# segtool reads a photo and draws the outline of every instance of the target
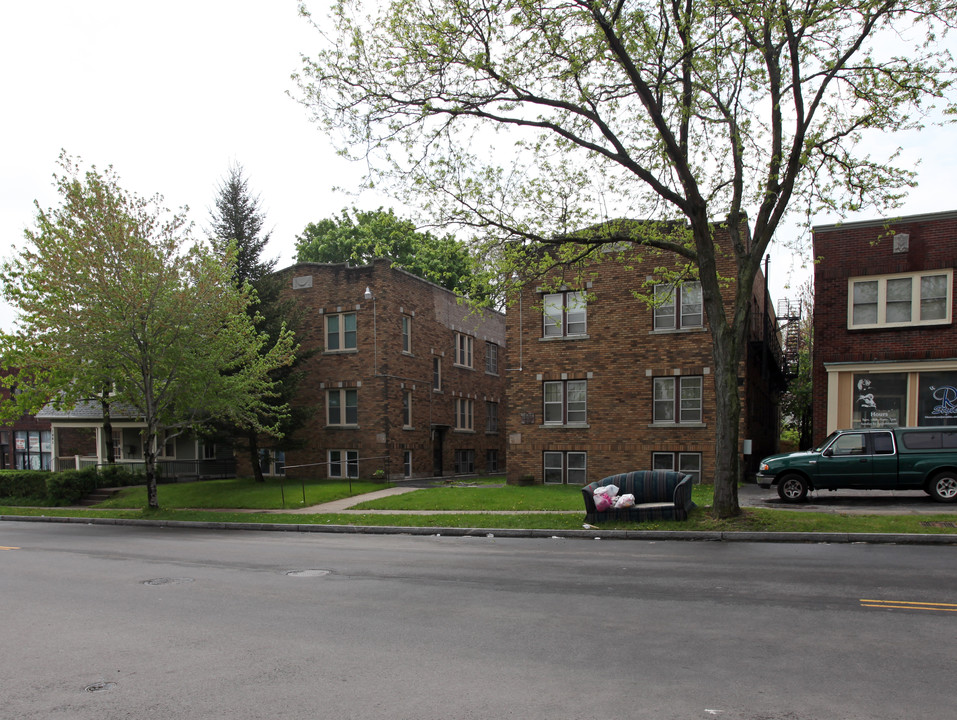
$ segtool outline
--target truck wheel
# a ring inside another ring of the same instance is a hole
[[[949,503],[957,502],[957,473],[950,471],[943,471],[930,480],[929,493],[934,500],[938,502]]]
[[[784,502],[795,503],[803,501],[806,497],[808,492],[808,482],[803,476],[795,474],[787,474],[780,479],[777,486],[779,496]]]

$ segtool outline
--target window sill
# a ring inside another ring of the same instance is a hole
[[[649,331],[649,335],[659,335],[682,334],[699,333],[706,332],[706,328],[702,326],[694,326],[696,327],[680,328],[669,328],[653,329]]]
[[[548,336],[539,337],[539,341],[542,342],[567,341],[582,340],[587,340],[591,338],[588,334],[583,334],[579,335]]]
[[[474,367],[472,366],[462,365],[457,363],[453,363],[453,368],[458,368],[467,370],[474,371]]]
[[[331,430],[359,430],[360,428],[359,424],[351,425],[333,425],[327,424],[324,429]]]
[[[694,422],[696,423],[688,422],[683,423],[667,422],[652,422],[646,427],[651,428],[670,428],[674,429],[685,428],[689,429],[706,428],[708,424],[701,422]]]
[[[931,321],[899,323],[868,324],[856,325],[848,325],[847,331],[861,331],[918,329],[928,327],[937,327],[948,326],[952,324],[951,318]]]
[[[333,350],[325,350],[321,353],[324,355],[337,355],[358,354],[358,348],[347,348],[349,349]]]
[[[547,423],[539,425],[539,429],[590,429],[590,423]]]
[[[469,434],[474,435],[476,431],[473,429],[453,428],[453,433],[462,434]]]

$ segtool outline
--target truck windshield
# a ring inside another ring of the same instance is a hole
[[[825,440],[816,447],[812,449],[812,452],[822,452],[825,447],[839,434],[838,431],[833,432],[825,438]]]

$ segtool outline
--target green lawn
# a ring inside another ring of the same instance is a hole
[[[273,478],[259,484],[250,477],[185,483],[159,484],[157,492],[158,501],[161,507],[168,509],[198,508],[275,509],[294,508],[323,503],[390,487],[386,483],[354,480],[351,484],[341,481],[320,480],[296,481],[288,480],[281,483]],[[123,490],[110,500],[100,504],[96,508],[141,508],[147,505],[145,485]],[[305,491],[305,503],[303,499],[303,487]]]
[[[416,491],[360,504],[355,509],[390,510],[389,514],[283,514],[280,484],[274,480],[256,484],[251,478],[159,485],[160,511],[145,510],[145,488],[131,488],[105,504],[89,509],[0,507],[1,515],[18,515],[82,517],[106,517],[216,522],[482,528],[565,530],[583,528],[584,512],[580,488],[572,486],[503,487],[499,477]],[[715,520],[709,513],[713,487],[703,484],[692,489],[696,507],[687,522],[602,523],[602,529],[701,531],[724,531],[957,534],[957,515],[848,515],[772,509],[745,509],[739,517],[729,520]],[[308,481],[304,483],[307,506],[350,496],[350,484],[339,481]],[[302,507],[302,484],[290,481],[285,483],[286,508]],[[353,481],[352,495],[383,489],[387,484]],[[468,514],[414,515],[403,512],[417,510],[473,511]],[[544,511],[533,515],[484,513],[480,511],[531,511]],[[273,509],[281,512],[229,512],[229,509]]]

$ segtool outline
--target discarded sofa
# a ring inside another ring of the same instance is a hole
[[[638,522],[658,520],[687,520],[690,509],[694,507],[692,500],[692,476],[669,470],[635,471],[611,476],[584,486],[582,491],[586,512],[585,522],[621,521]],[[598,488],[610,485],[618,486],[618,495],[633,494],[636,501],[633,506],[619,509],[611,508],[601,511],[596,510],[594,491]]]

